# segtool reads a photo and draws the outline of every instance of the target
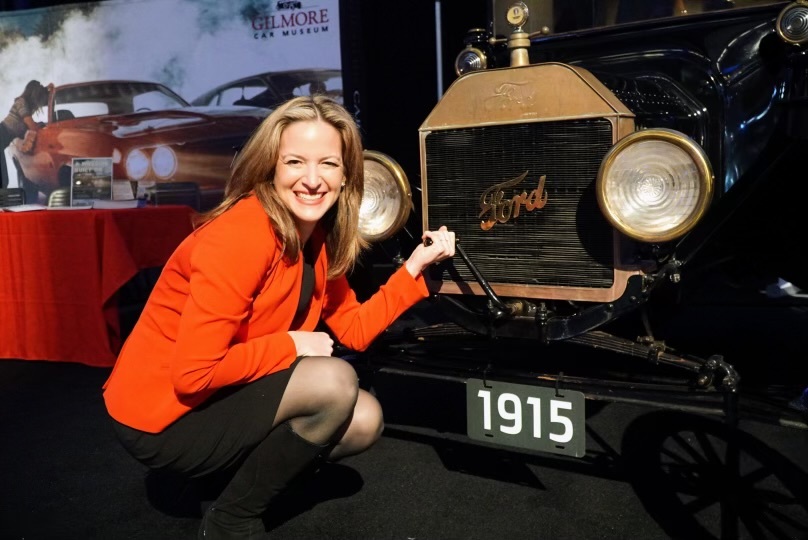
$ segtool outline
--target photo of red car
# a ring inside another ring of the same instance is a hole
[[[32,148],[27,148],[22,138],[13,141],[10,151],[20,186],[26,190],[26,201],[35,202],[46,199],[54,190],[70,187],[72,158],[113,157],[113,179],[155,183],[193,182],[199,185],[202,198],[201,207],[211,207],[220,201],[234,155],[268,113],[268,109],[251,106],[208,107],[193,106],[164,85],[154,82],[119,80],[108,80],[56,86],[50,96],[43,127],[38,132]]]

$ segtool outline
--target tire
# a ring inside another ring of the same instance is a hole
[[[633,487],[648,512],[662,527],[671,538],[704,539],[759,539],[808,538],[808,474],[777,451],[746,432],[732,429],[724,422],[696,415],[667,411],[650,413],[635,420],[625,431],[622,448],[625,467]]]

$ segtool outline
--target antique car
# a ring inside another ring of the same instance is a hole
[[[325,94],[342,103],[342,72],[338,69],[311,68],[262,73],[228,82],[206,92],[191,101],[196,106],[221,106],[236,105],[272,108],[292,97],[317,93]]]
[[[808,3],[760,1],[619,2],[606,0],[493,2],[493,21],[469,31],[455,61],[457,76],[419,128],[421,170],[369,175],[366,224],[381,240],[391,268],[400,263],[424,230],[446,225],[458,235],[458,255],[427,271],[432,296],[424,309],[397,325],[355,361],[385,406],[388,422],[413,423],[512,449],[581,457],[587,454],[586,402],[620,400],[716,415],[731,424],[741,415],[805,429],[806,362],[790,360],[804,350],[803,329],[781,340],[785,323],[774,323],[772,305],[804,315],[808,275],[798,253],[806,239],[805,184],[800,178],[808,143],[808,56]],[[703,318],[687,316],[687,308],[723,303],[723,311],[699,311]],[[441,407],[421,396],[440,386]],[[711,333],[723,323],[727,337]]]
[[[18,182],[26,191],[26,200],[36,202],[41,192],[46,197],[56,190],[70,187],[72,159],[77,158],[113,157],[113,179],[156,184],[187,182],[196,183],[201,191],[202,206],[208,207],[220,200],[234,155],[269,111],[254,107],[194,107],[170,89],[155,82],[127,81],[120,80],[87,82],[57,86],[51,94],[46,114],[46,123],[38,132],[33,148],[26,149],[21,138],[11,145],[12,158],[17,172]]]

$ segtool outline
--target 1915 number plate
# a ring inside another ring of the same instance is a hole
[[[581,457],[585,455],[585,399],[583,393],[569,390],[559,390],[543,387],[474,379],[468,379],[466,383],[467,391],[467,433],[470,438],[514,447]]]

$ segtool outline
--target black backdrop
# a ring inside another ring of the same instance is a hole
[[[428,0],[408,0],[382,3],[365,0],[344,0],[340,2],[341,15],[342,57],[345,103],[360,123],[367,148],[384,152],[395,159],[403,166],[412,185],[419,185],[418,128],[438,100],[438,70],[435,2]],[[456,55],[463,48],[463,37],[469,28],[486,26],[486,0],[441,0],[440,4],[440,23],[442,71],[442,89],[447,88],[455,79],[453,64]],[[355,103],[352,89],[358,91],[359,103]]]

